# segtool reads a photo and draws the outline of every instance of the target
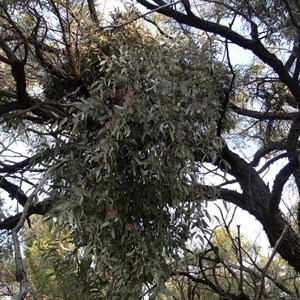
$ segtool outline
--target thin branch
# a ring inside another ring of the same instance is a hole
[[[20,283],[19,292],[18,297],[17,295],[17,300],[21,300],[25,299],[28,291],[28,281],[26,273],[24,269],[24,268],[21,251],[20,247],[20,243],[18,238],[18,234],[17,230],[13,229],[12,232],[12,237],[14,249],[15,262],[16,270],[16,280]]]
[[[261,112],[247,109],[239,107],[235,104],[231,104],[231,106],[230,106],[234,112],[240,115],[241,115],[253,118],[261,121],[266,120],[293,120],[298,117],[299,117],[300,113],[298,112],[288,112],[290,113],[284,112]]]
[[[149,11],[140,15],[120,24],[116,25],[109,25],[101,28],[101,30],[106,29],[114,29],[122,27],[130,24],[142,18],[146,17],[146,16],[155,12],[157,12],[165,8],[167,8],[182,2],[182,0],[178,0],[178,1],[173,2],[159,6],[160,7],[155,6]]]
[[[258,32],[257,25],[252,19],[242,12],[236,9],[232,6],[220,1],[213,0],[209,0],[210,3],[213,3],[221,5],[235,13],[235,15],[238,15],[242,17],[247,21],[250,23],[251,31],[251,37],[257,39],[258,37]]]
[[[3,9],[4,13],[5,13],[5,17],[4,17],[12,27],[18,34],[23,42],[24,50],[24,56],[22,60],[21,59],[23,66],[26,64],[29,52],[29,49],[27,39],[26,37],[22,31],[16,23],[11,17],[7,10],[5,9]]]
[[[31,157],[27,158],[20,162],[10,165],[2,163],[1,166],[2,166],[0,169],[0,175],[2,172],[2,174],[6,173],[7,174],[11,174],[19,171],[22,170],[23,172],[35,162],[39,161],[39,160],[52,152],[50,151],[52,150],[48,149],[44,151],[36,154]]]
[[[238,237],[237,235],[238,243],[238,256],[240,267],[240,273],[239,290],[241,292],[243,292],[243,260],[242,253],[241,242],[240,225],[237,225],[237,229]]]
[[[36,16],[37,19],[35,28],[34,29],[32,35],[32,43],[33,41],[36,56],[40,64],[52,74],[56,76],[61,78],[65,78],[68,77],[68,73],[65,70],[54,65],[48,60],[50,59],[46,59],[43,54],[43,50],[45,50],[44,45],[44,44],[38,41],[37,37],[39,26],[40,26],[41,18]],[[47,48],[46,48],[48,53],[49,52]],[[49,53],[53,53],[52,51]]]
[[[281,198],[282,191],[285,184],[289,178],[298,167],[299,169],[299,157],[297,156],[290,160],[278,173],[274,181],[273,187],[268,203],[268,211],[272,214],[274,214],[278,209]]]
[[[274,163],[279,160],[283,158],[286,158],[288,156],[287,153],[282,153],[278,155],[267,161],[257,172],[260,174],[266,170],[268,168]]]
[[[70,64],[71,69],[71,73],[70,75],[68,71],[67,73],[71,78],[76,80],[79,76],[79,71],[76,62],[73,49],[73,43],[72,33],[70,29],[65,27],[70,26],[70,23],[64,19],[62,17],[59,9],[55,2],[53,0],[49,0],[51,4],[55,14],[57,17],[59,21],[62,36]]]
[[[275,142],[271,142],[266,145],[260,149],[256,152],[252,161],[250,164],[254,167],[257,167],[259,163],[261,158],[273,151],[282,151],[286,149],[287,145],[288,144],[284,141],[277,141]]]
[[[277,249],[278,249],[287,231],[289,226],[287,225],[286,224],[280,236],[276,242],[273,250],[265,266],[262,271],[261,276],[259,288],[259,291],[255,299],[256,300],[261,300],[264,292],[265,284],[265,279],[267,271],[270,265],[273,260],[276,253],[277,253]]]
[[[285,68],[289,71],[291,68],[298,55],[297,56],[299,46],[295,43],[292,50],[291,49],[291,53],[285,64]]]
[[[192,280],[193,282],[198,283],[204,284],[208,286],[215,292],[220,295],[224,295],[229,296],[224,290],[221,290],[211,281],[202,273],[202,274],[204,277],[204,279],[199,278],[192,275],[188,272],[182,271],[178,272],[175,272],[170,275],[172,276],[176,276],[181,275],[179,276],[184,276]]]
[[[243,251],[250,261],[252,266],[253,266],[257,269],[259,273],[256,272],[251,269],[250,269],[243,267],[244,271],[245,271],[252,274],[255,278],[257,280],[259,280],[260,276],[259,274],[263,273],[262,272],[262,268],[258,266],[256,261],[253,259],[251,254],[249,254],[247,250],[245,250],[242,246],[242,249]],[[270,275],[269,276],[266,272],[265,277],[267,278],[272,282],[281,290],[285,293],[291,296],[293,296],[293,292],[292,292],[287,288],[280,282]],[[238,270],[238,267],[234,265],[232,265],[233,268],[237,268]]]
[[[227,61],[229,66],[230,72],[232,76],[231,77],[229,85],[227,89],[224,94],[224,99],[222,99],[222,103],[221,108],[219,121],[218,119],[217,123],[217,136],[221,136],[223,119],[224,119],[227,109],[227,108],[230,98],[233,88],[236,76],[233,67],[231,63],[229,52],[228,43],[227,39],[225,43],[225,48],[227,57]]]
[[[52,166],[46,171],[34,190],[33,192],[28,198],[24,206],[24,210],[23,211],[20,219],[18,223],[14,228],[14,229],[17,233],[23,226],[26,219],[28,215],[29,210],[34,201],[51,174],[53,170],[54,170],[64,163],[62,162],[60,162]]]
[[[144,15],[143,19],[148,22],[155,26],[159,33],[165,36],[170,39],[173,39],[173,37],[169,35],[162,30],[157,23],[150,19],[145,17]]]

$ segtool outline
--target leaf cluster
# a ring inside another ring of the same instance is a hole
[[[167,262],[177,257],[177,252],[189,238],[191,224],[201,230],[204,226],[197,212],[203,198],[194,193],[194,186],[198,184],[197,179],[198,166],[195,162],[195,156],[202,156],[201,160],[215,160],[224,142],[215,135],[223,91],[215,82],[214,62],[206,59],[204,55],[199,58],[194,54],[200,50],[195,44],[186,46],[185,41],[159,42],[148,31],[134,32],[127,28],[98,37],[106,51],[99,50],[96,62],[94,56],[87,68],[97,66],[99,78],[91,83],[91,96],[73,101],[72,116],[55,124],[63,136],[54,147],[59,148],[56,158],[65,161],[53,176],[49,194],[56,200],[55,215],[60,226],[70,226],[76,248],[86,257],[91,257],[89,268],[94,268],[95,278],[104,273],[112,279],[107,281],[111,298],[127,295],[137,298],[144,283],[160,285],[170,272]],[[124,43],[129,36],[131,43]]]

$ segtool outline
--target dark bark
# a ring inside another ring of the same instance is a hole
[[[269,203],[271,196],[271,192],[252,166],[237,155],[225,147],[222,153],[222,157],[230,164],[231,168],[228,172],[232,174],[238,181],[243,191],[243,196],[235,197],[232,202],[231,197],[224,199],[225,201],[231,202],[250,213],[252,215],[262,224],[271,245],[273,247],[280,236],[285,226],[289,225],[288,231],[284,237],[282,242],[278,249],[278,251],[283,258],[288,261],[290,265],[294,267],[296,271],[300,271],[300,237],[290,225],[282,213],[278,211],[275,213],[269,210]]]
[[[2,176],[0,176],[0,188],[1,188],[7,192],[13,200],[14,198],[23,206],[24,206],[26,202],[28,197],[26,195],[19,187],[18,185],[12,183],[7,180]]]
[[[27,218],[28,218],[32,215],[36,214],[37,215],[44,215],[50,211],[53,203],[50,199],[48,199],[38,203],[35,205],[30,207],[28,211]],[[18,214],[11,216],[0,222],[0,230],[12,230],[18,223],[21,218],[22,214],[23,213],[18,213]]]
[[[295,120],[294,120],[291,126],[287,139],[287,151],[288,157],[290,161],[293,160],[294,157],[298,157],[298,162],[299,160],[299,156],[300,154],[298,149],[299,149],[298,141],[300,134],[300,117],[299,117]],[[299,192],[300,190],[300,170],[299,168],[293,171],[293,173],[298,190]],[[300,230],[300,201],[298,205],[297,221],[299,230]]]
[[[99,26],[99,21],[98,16],[96,11],[95,6],[94,0],[87,0],[88,4],[88,6],[90,14],[92,20],[95,24],[95,25]]]
[[[10,182],[2,176],[0,176],[0,188],[4,190],[9,194],[12,199],[16,199],[20,205],[24,207],[28,199],[28,196],[22,191],[18,185]],[[29,209],[27,216],[28,217],[34,214],[43,215],[50,211],[52,205],[52,201],[49,199],[47,199],[43,201],[36,204],[32,205]],[[18,223],[22,215],[22,213],[18,213],[17,215],[11,216],[0,222],[0,230],[12,230]]]
[[[283,188],[285,184],[293,173],[296,172],[299,167],[299,160],[298,156],[291,158],[288,164],[279,171],[274,181],[273,188],[273,189],[270,196],[269,202],[268,209],[270,213],[274,213],[278,212],[279,208],[279,204],[281,199]]]
[[[286,150],[287,144],[285,141],[277,141],[275,142],[271,142],[266,145],[258,150],[256,152],[252,161],[251,164],[253,167],[257,167],[262,157],[274,151],[282,151]]]
[[[48,157],[53,153],[54,149],[46,149],[46,150],[36,154],[31,157],[25,159],[17,163],[9,165],[10,164],[7,164],[1,163],[0,174],[4,174],[4,173],[8,174],[12,174],[16,172],[20,171],[24,172],[25,171],[35,163],[37,163],[44,158]]]
[[[4,116],[8,113],[12,112],[16,110],[22,109],[23,108],[22,104],[18,101],[13,101],[15,102],[12,102],[0,105],[0,116]]]

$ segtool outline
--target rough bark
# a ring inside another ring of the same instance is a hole
[[[248,163],[231,151],[226,146],[222,153],[222,157],[230,164],[231,168],[229,171],[238,181],[243,191],[242,196],[231,198],[229,197],[224,200],[231,202],[253,215],[262,225],[272,247],[273,247],[280,236],[285,226],[290,224],[278,209],[275,213],[269,209],[269,202],[272,194],[267,186],[257,173],[255,169]],[[283,258],[289,262],[289,264],[295,268],[295,270],[300,271],[300,237],[290,225],[288,230],[278,250],[278,251]]]

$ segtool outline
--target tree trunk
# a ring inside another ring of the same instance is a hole
[[[270,212],[268,203],[271,196],[269,189],[252,166],[237,155],[225,147],[222,153],[222,157],[230,164],[231,168],[228,172],[237,179],[243,191],[243,200],[239,199],[225,199],[237,205],[242,209],[245,210],[255,217],[262,225],[272,247],[273,247],[280,236],[285,226],[289,225],[287,232],[282,241],[278,249],[279,254],[292,266],[294,267],[296,271],[300,272],[300,237],[291,226],[284,216],[279,210],[275,213]]]

